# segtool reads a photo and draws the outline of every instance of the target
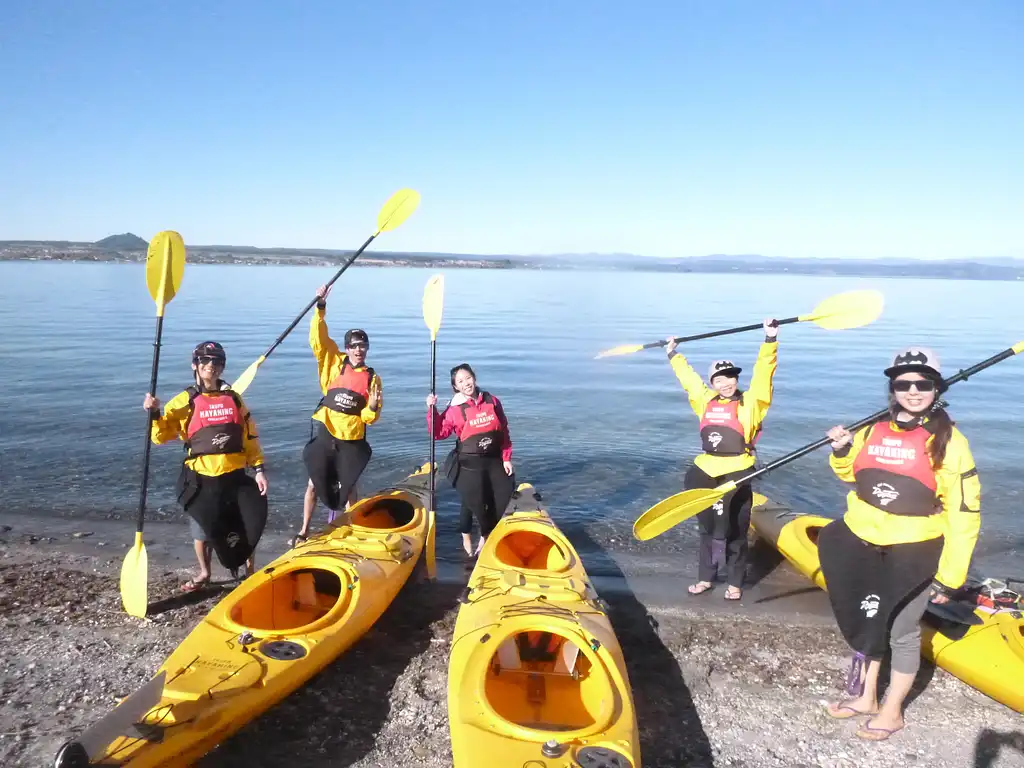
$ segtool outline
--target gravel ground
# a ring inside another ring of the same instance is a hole
[[[831,623],[815,617],[758,613],[746,595],[742,606],[726,605],[719,597],[673,605],[643,605],[630,591],[605,592],[626,658],[641,730],[644,767],[716,766],[852,768],[856,766],[971,766],[981,768],[1024,766],[1024,718],[926,664],[907,712],[908,727],[887,743],[864,743],[855,737],[856,723],[830,720],[822,711],[826,698],[836,695],[846,669],[845,647]],[[111,709],[116,701],[143,683],[223,592],[185,599],[174,593],[186,570],[150,561],[151,618],[137,620],[121,611],[117,579],[122,554],[73,551],[47,539],[0,531],[0,623],[7,652],[0,666],[0,766],[47,766],[62,741]],[[447,652],[456,612],[458,584],[411,581],[379,623],[350,652],[202,760],[201,767],[279,765],[432,768],[451,765],[446,708]]]

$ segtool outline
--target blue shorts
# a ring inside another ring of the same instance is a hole
[[[189,522],[190,532],[193,539],[204,542],[208,541],[208,537],[202,528],[191,515],[188,516]]]

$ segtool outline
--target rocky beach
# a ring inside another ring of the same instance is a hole
[[[769,559],[754,576],[739,606],[721,600],[721,588],[703,599],[685,599],[675,584],[653,575],[603,580],[598,585],[607,602],[626,657],[639,723],[644,767],[712,766],[850,768],[857,766],[961,766],[1001,768],[1024,765],[1024,723],[1021,716],[924,662],[907,713],[907,728],[885,743],[866,743],[854,736],[858,721],[831,721],[823,705],[840,690],[847,662],[846,649],[829,616],[824,596],[783,565]],[[153,526],[146,540],[150,559],[150,612],[146,619],[130,618],[121,608],[117,578],[125,547],[123,526],[97,521],[84,530],[78,523],[7,517],[0,521],[0,618],[7,652],[0,669],[0,765],[48,766],[61,743],[113,708],[118,700],[143,684],[196,623],[232,585],[221,570],[214,573],[223,586],[187,596],[177,590],[192,565],[187,539],[179,526]],[[446,705],[448,649],[461,586],[457,569],[448,567],[434,584],[418,570],[386,614],[354,648],[290,696],[206,756],[203,767],[269,765],[435,768],[451,765]],[[262,562],[284,550],[285,533],[275,533],[266,542]]]

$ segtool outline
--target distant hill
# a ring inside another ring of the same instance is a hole
[[[96,242],[95,246],[106,249],[122,251],[141,250],[146,250],[148,247],[148,242],[132,233],[126,233],[109,236]]]

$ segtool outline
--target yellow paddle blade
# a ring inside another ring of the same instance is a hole
[[[593,359],[598,359],[615,356],[619,356],[634,353],[644,349],[644,345],[623,345],[600,352],[597,356]]]
[[[424,291],[422,307],[424,320],[431,333],[431,339],[435,340],[441,324],[443,309],[444,280],[442,275],[434,275],[427,283]]]
[[[148,604],[148,559],[141,532],[136,532],[134,544],[131,550],[127,554],[123,562],[120,577],[120,590],[125,611],[130,615],[142,618],[146,616]]]
[[[876,290],[858,290],[835,295],[826,299],[818,304],[811,313],[799,317],[799,321],[812,321],[820,327],[831,330],[849,329],[867,325],[875,321],[882,312],[884,304],[883,294]]]
[[[694,489],[681,492],[663,500],[650,508],[639,517],[634,524],[634,537],[641,541],[648,540],[659,535],[711,506],[736,487],[732,481],[713,489]]]
[[[1018,354],[1024,351],[1024,340],[1012,346],[1013,354]]]
[[[433,580],[436,578],[436,528],[435,521],[436,515],[434,510],[428,511],[428,524],[425,550],[426,564],[426,570],[428,579]]]
[[[404,222],[418,207],[420,200],[420,194],[414,190],[405,188],[398,191],[385,203],[378,215],[378,228],[377,232],[394,230]]]
[[[247,368],[240,376],[236,378],[232,386],[232,390],[238,394],[242,394],[251,384],[261,364],[265,361],[266,357],[262,354],[258,359]]]
[[[160,231],[149,243],[146,264],[146,275],[147,287],[151,296],[158,306],[158,315],[162,315],[163,306],[172,300],[180,286],[182,281],[186,257],[186,251],[181,235],[174,231]]]

